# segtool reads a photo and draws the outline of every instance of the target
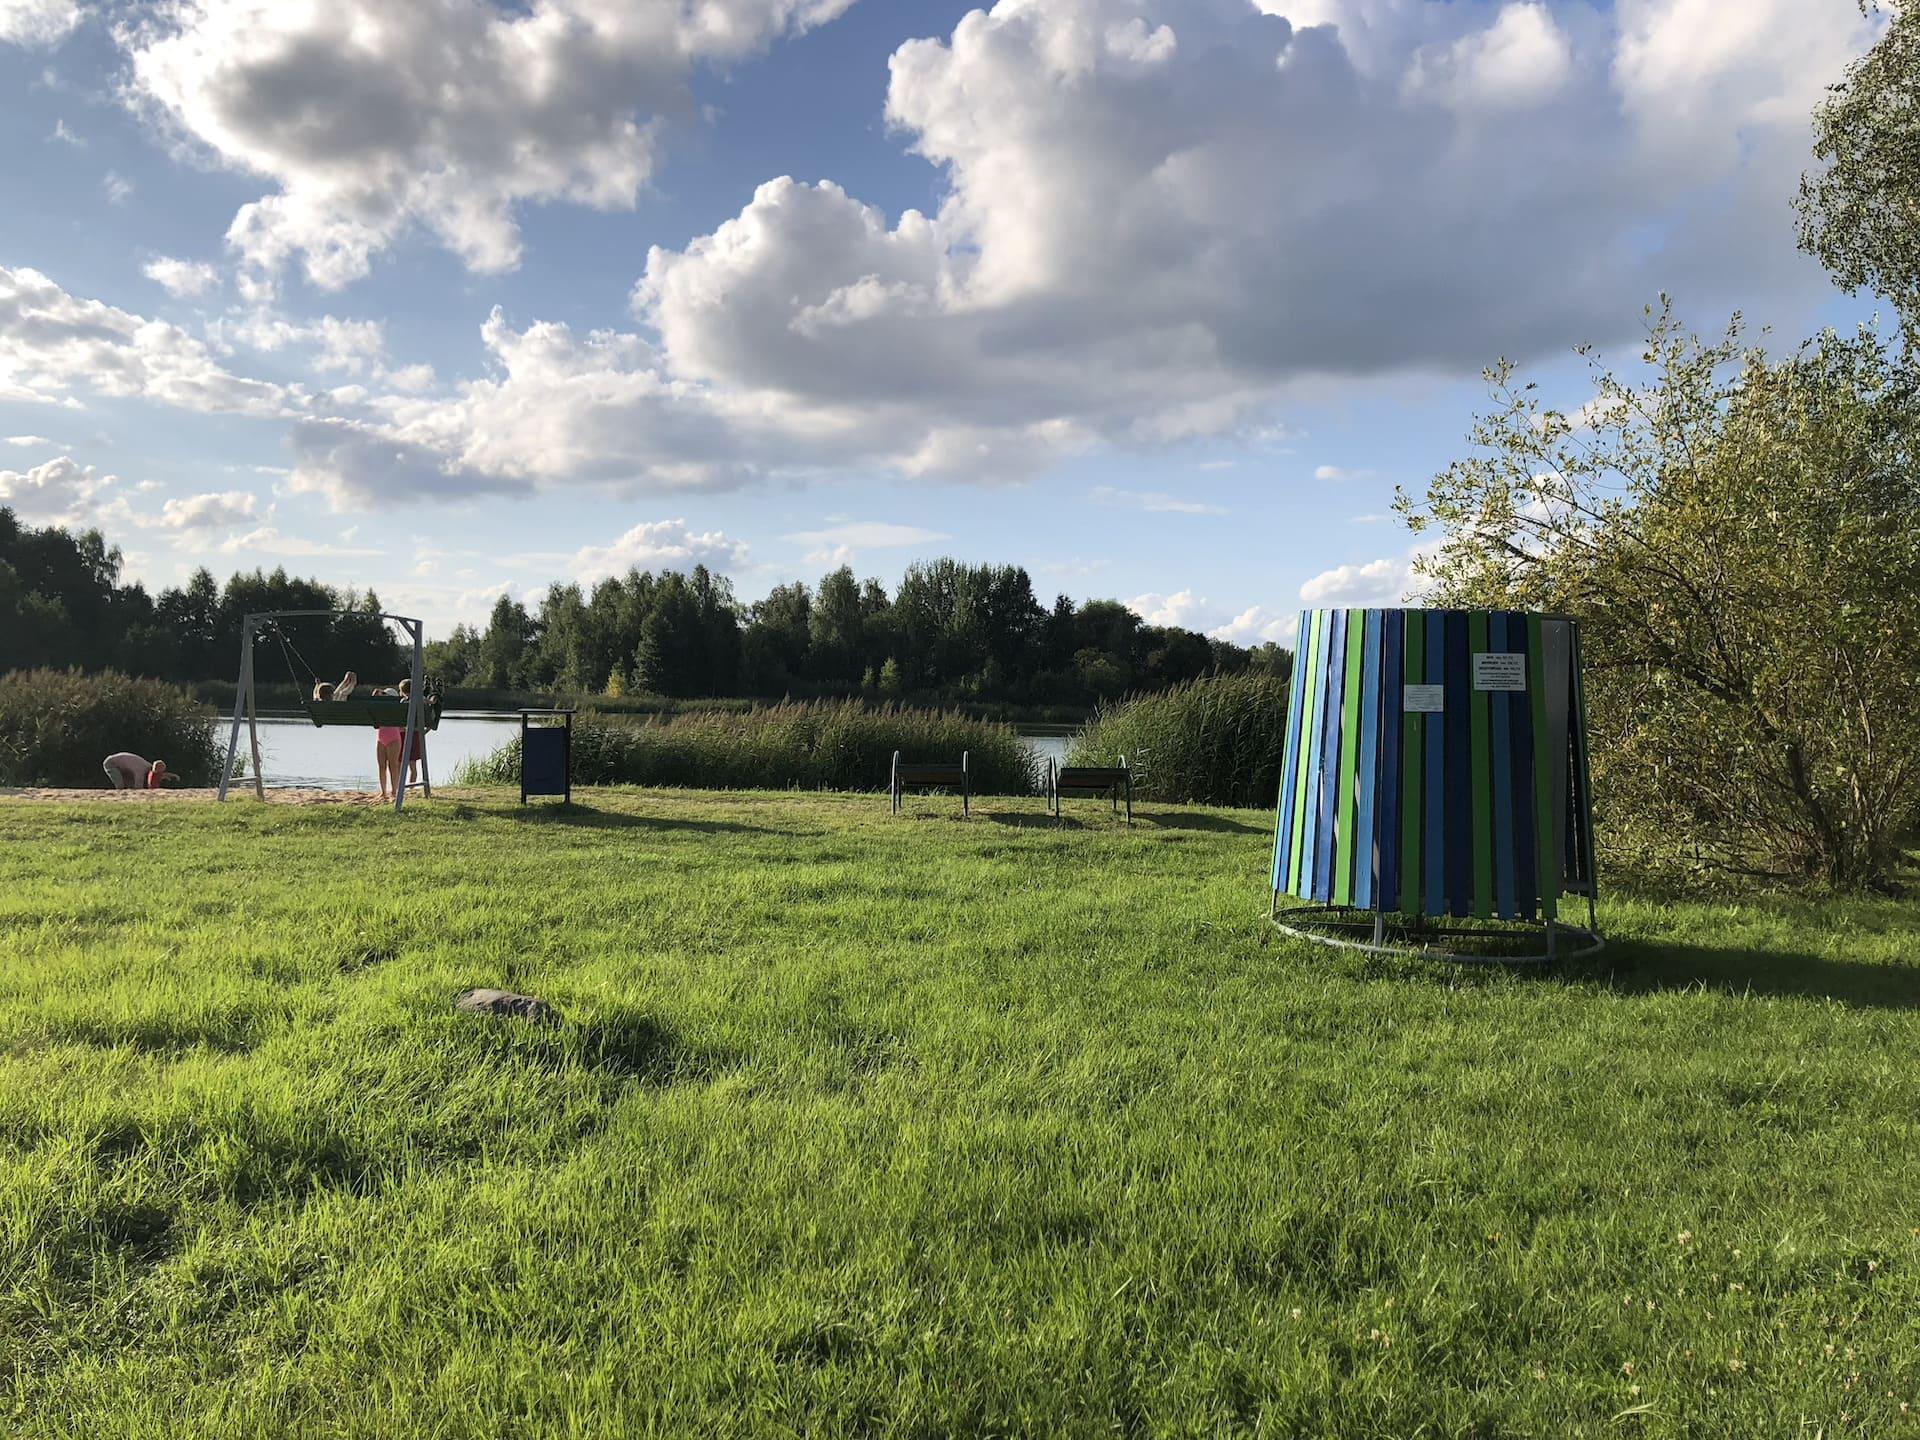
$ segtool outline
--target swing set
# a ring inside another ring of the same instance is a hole
[[[378,611],[379,619],[402,628],[411,641],[410,693],[405,697],[351,696],[343,700],[316,700],[319,677],[298,653],[279,622],[284,619],[338,616],[339,611],[314,609],[253,612],[244,616],[240,668],[226,761],[217,798],[225,801],[236,758],[242,720],[246,721],[252,758],[253,787],[258,798],[265,799],[257,722],[255,683],[255,636],[271,638],[278,643],[296,686],[300,683],[298,668],[308,673],[302,705],[313,726],[404,727],[399,777],[395,786],[394,810],[402,809],[406,791],[416,785],[431,799],[431,770],[423,749],[418,752],[422,780],[409,783],[406,778],[416,754],[416,737],[437,730],[441,707],[437,689],[429,693],[423,661],[423,621]]]

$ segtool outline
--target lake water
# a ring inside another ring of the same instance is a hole
[[[261,715],[258,721],[265,782],[270,786],[346,791],[379,791],[372,729],[340,726],[316,727],[303,715]],[[438,729],[429,736],[427,746],[432,778],[437,783],[450,783],[454,769],[466,760],[487,755],[517,734],[518,715],[471,713],[444,714]],[[1058,733],[1021,735],[1039,759],[1064,760],[1068,737]],[[224,748],[231,717],[216,732]],[[246,756],[248,743],[243,726],[239,754]]]

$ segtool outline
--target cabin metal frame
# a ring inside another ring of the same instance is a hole
[[[225,801],[233,771],[243,716],[247,724],[252,761],[252,778],[256,798],[264,799],[264,781],[257,727],[254,648],[256,632],[264,623],[284,618],[337,617],[342,611],[320,609],[250,612],[243,618],[240,668],[226,760],[222,773],[217,800]],[[377,611],[378,618],[403,626],[413,641],[406,723],[399,774],[392,805],[397,814],[403,807],[406,791],[413,786],[406,779],[414,757],[415,737],[420,734],[426,706],[424,664],[424,622],[416,618]],[[423,749],[419,756],[422,767],[419,785],[425,798],[431,798],[430,764]]]

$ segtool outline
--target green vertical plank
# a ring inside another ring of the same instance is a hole
[[[1400,913],[1417,916],[1422,910],[1421,890],[1424,780],[1423,775],[1424,745],[1423,716],[1416,713],[1402,713],[1403,737],[1401,757],[1401,778]],[[1403,686],[1424,683],[1425,669],[1424,647],[1425,627],[1422,612],[1408,611],[1403,619]]]
[[[1490,694],[1475,688],[1470,699],[1471,795],[1471,818],[1473,853],[1473,888],[1472,913],[1479,918],[1492,918],[1494,892],[1491,817],[1492,769]],[[1486,652],[1490,645],[1488,613],[1476,610],[1469,614],[1470,678],[1473,655]]]
[[[1309,632],[1299,650],[1306,656],[1304,669],[1299,663],[1300,654],[1296,654],[1294,683],[1305,685],[1301,738],[1296,775],[1292,778],[1296,788],[1291,852],[1287,891],[1297,897],[1303,893],[1300,888],[1306,817],[1308,781],[1316,757],[1310,757],[1312,728],[1318,707],[1318,657],[1322,634],[1322,611],[1310,611]]]
[[[1355,797],[1359,751],[1359,718],[1365,611],[1361,609],[1348,610],[1339,750],[1339,786],[1337,794],[1336,831],[1332,896],[1334,904],[1347,905],[1352,902],[1356,820]]]
[[[1537,858],[1537,888],[1541,918],[1555,919],[1563,872],[1561,841],[1555,827],[1551,759],[1547,730],[1545,701],[1546,685],[1540,616],[1527,616],[1527,665],[1534,734],[1534,793]]]

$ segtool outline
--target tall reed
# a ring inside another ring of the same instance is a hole
[[[148,759],[163,759],[185,785],[214,784],[222,757],[214,735],[215,713],[175,685],[108,672],[87,675],[75,670],[41,669],[0,674],[0,785],[105,786],[101,763],[110,752],[129,751]]]
[[[761,707],[742,714],[687,713],[637,720],[591,713],[575,720],[573,775],[575,784],[631,784],[719,789],[784,789],[885,790],[895,750],[906,763],[956,761],[967,751],[971,786],[975,793],[1027,794],[1036,787],[1034,755],[1011,727],[933,710],[871,709],[851,701],[819,701]],[[460,768],[453,779],[462,784],[514,783],[520,777],[518,736],[495,752]]]
[[[1250,673],[1198,679],[1164,692],[1140,696],[1103,708],[1069,745],[1068,764],[1113,765],[1124,754],[1135,771],[1135,794],[1141,798],[1169,803],[1193,803],[1245,807],[1271,807],[1275,801],[1283,759],[1289,690],[1287,682],[1267,674]]]

